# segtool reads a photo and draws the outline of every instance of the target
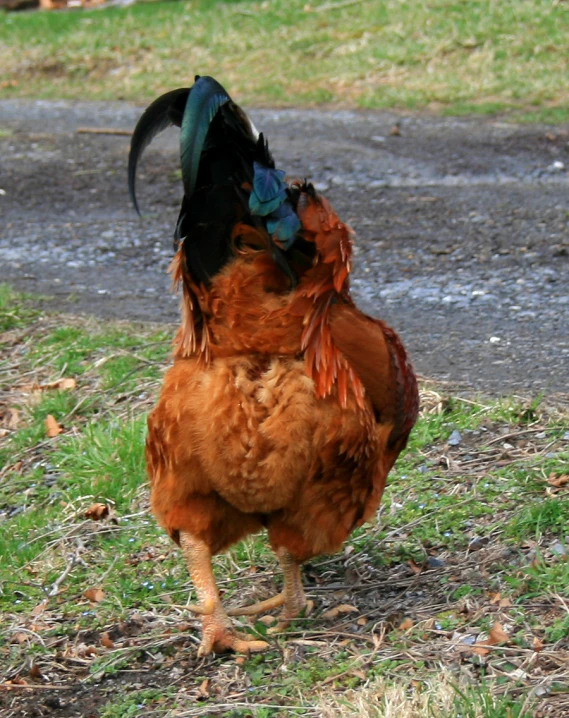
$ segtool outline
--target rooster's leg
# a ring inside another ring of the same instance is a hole
[[[312,602],[306,600],[301,578],[301,565],[285,548],[279,548],[276,553],[283,573],[284,580],[283,591],[279,594],[263,601],[251,605],[229,610],[228,614],[234,616],[251,616],[271,610],[283,605],[279,623],[268,631],[271,632],[278,632],[285,629],[288,625],[289,621],[297,617],[303,610],[310,611],[312,607]]]
[[[180,544],[193,583],[198,597],[198,604],[196,612],[202,614],[202,641],[198,652],[198,656],[204,656],[214,652],[221,652],[232,650],[241,653],[255,652],[264,650],[270,645],[263,641],[249,640],[245,637],[240,636],[235,630],[221,603],[212,568],[210,550],[206,543],[185,532],[180,532]]]
[[[284,598],[283,605],[283,609],[280,615],[278,624],[270,629],[267,633],[277,633],[287,628],[290,621],[297,617],[303,612],[308,615],[313,607],[313,601],[307,601],[302,583],[301,570],[301,563],[295,559],[287,549],[283,548],[279,548],[276,552],[282,570],[284,582],[282,594]]]

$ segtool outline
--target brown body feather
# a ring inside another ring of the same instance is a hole
[[[193,282],[179,253],[173,265],[174,280],[183,283],[183,321],[176,340],[176,362],[166,376],[160,401],[150,417],[147,456],[154,512],[175,541],[183,531],[203,540],[214,553],[266,525],[274,549],[285,548],[299,560],[338,549],[353,529],[376,512],[392,465],[405,444],[418,412],[416,379],[397,335],[387,326],[360,313],[350,300],[348,287],[351,247],[350,230],[340,222],[327,202],[313,193],[301,192],[297,210],[302,223],[304,239],[316,245],[315,260],[292,289],[255,232],[242,227],[234,233],[242,248],[206,288]]]

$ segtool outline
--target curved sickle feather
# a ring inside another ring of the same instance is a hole
[[[192,88],[187,99],[182,121],[180,142],[182,174],[185,194],[188,199],[192,196],[197,177],[201,154],[210,125],[220,107],[231,100],[224,88],[215,80],[207,75],[198,78]]]
[[[171,125],[181,126],[184,109],[190,89],[185,87],[168,92],[157,99],[144,111],[136,126],[131,141],[128,164],[128,184],[130,197],[136,211],[140,214],[135,192],[136,170],[138,161],[155,136]]]

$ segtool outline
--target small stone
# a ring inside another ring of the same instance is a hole
[[[438,558],[430,556],[427,560],[427,563],[429,567],[433,568],[437,568],[445,566],[445,562],[442,560]]]
[[[561,556],[566,556],[567,554],[567,546],[563,545],[560,541],[555,541],[550,547],[550,551],[555,554]]]
[[[461,442],[462,437],[458,430],[454,430],[451,434],[448,440],[448,444],[451,446],[458,446]]]
[[[559,161],[555,161],[550,165],[548,166],[547,171],[550,172],[554,173],[561,172],[565,171],[565,165],[563,162]]]
[[[488,544],[489,540],[487,537],[475,537],[470,543],[468,547],[469,551],[477,551],[481,549]]]

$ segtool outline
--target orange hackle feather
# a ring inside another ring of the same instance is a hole
[[[317,396],[325,397],[331,394],[336,386],[340,406],[347,407],[349,389],[351,389],[360,408],[364,409],[364,388],[360,380],[332,340],[330,329],[330,311],[335,302],[340,301],[351,304],[348,279],[351,267],[352,241],[352,230],[340,220],[326,199],[314,194],[302,193],[298,202],[297,211],[302,224],[304,238],[314,243],[318,253],[315,265],[304,274],[290,310],[303,314],[303,330],[301,347],[304,352],[307,372],[315,382]]]
[[[346,408],[350,389],[359,407],[364,409],[364,387],[351,366],[333,342],[330,331],[330,311],[336,300],[352,304],[349,294],[349,275],[351,267],[352,230],[338,218],[327,199],[302,191],[297,206],[304,239],[315,244],[317,252],[313,266],[303,274],[296,290],[286,292],[290,287],[267,250],[271,242],[269,235],[261,229],[242,223],[235,224],[230,241],[240,240],[235,259],[214,278],[209,289],[196,284],[184,267],[183,247],[179,249],[170,268],[174,284],[182,287],[182,323],[175,340],[175,356],[182,357],[197,355],[207,363],[213,356],[227,353],[221,346],[229,346],[231,351],[256,351],[267,354],[271,348],[281,353],[303,352],[308,376],[313,379],[317,396],[321,398],[331,395],[335,388],[341,406]],[[301,333],[298,348],[293,347],[299,329]]]

